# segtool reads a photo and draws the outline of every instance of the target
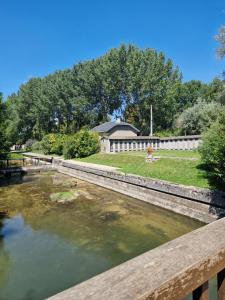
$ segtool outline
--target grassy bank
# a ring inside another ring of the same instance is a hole
[[[153,163],[146,163],[145,158],[146,152],[126,152],[114,154],[107,154],[99,153],[79,160],[82,161],[99,164],[112,166],[120,168],[122,172],[127,173],[169,181],[175,183],[186,185],[189,185],[208,188],[209,186],[205,171],[201,169],[200,162],[200,158],[198,152],[192,151],[185,151],[173,150],[169,151],[165,150],[161,150],[154,152],[154,156],[159,156],[162,158],[160,160]]]

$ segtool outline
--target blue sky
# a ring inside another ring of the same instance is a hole
[[[5,97],[11,93],[17,91],[18,87],[32,77],[45,75],[60,69],[65,69],[80,61],[94,58],[105,53],[109,48],[118,46],[122,43],[131,43],[142,48],[148,47],[163,51],[167,57],[173,58],[174,63],[182,70],[184,80],[199,79],[207,83],[225,69],[225,61],[216,59],[215,52],[217,45],[213,38],[221,25],[225,23],[225,2],[220,0],[158,0],[66,0],[62,1],[54,0],[0,0],[0,89]]]

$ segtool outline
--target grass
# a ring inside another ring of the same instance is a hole
[[[190,159],[200,159],[200,155],[199,155],[198,151],[194,151],[190,150],[186,151],[176,150],[158,150],[153,153],[154,156],[167,157],[187,158]],[[124,155],[130,155],[146,157],[146,151],[131,151],[129,152],[122,152],[119,154]]]
[[[63,159],[63,156],[62,155],[52,154],[53,153],[49,154],[44,154],[44,151],[42,150],[33,150],[35,151],[32,150],[28,152],[32,153],[37,154],[50,156],[53,157],[62,157]]]
[[[192,151],[165,150],[154,151],[154,156],[159,156],[162,158],[160,160],[153,163],[146,163],[145,158],[146,152],[126,152],[114,154],[108,154],[100,153],[81,159],[81,161],[105,165],[112,166],[120,168],[122,172],[132,174],[158,179],[169,181],[175,183],[200,187],[206,188],[210,188],[208,181],[206,177],[206,173],[201,167],[200,157],[197,151]]]
[[[25,157],[22,155],[22,153],[11,152],[11,154],[10,152],[8,158],[11,159],[20,159]]]

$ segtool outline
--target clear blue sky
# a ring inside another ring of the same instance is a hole
[[[178,65],[183,74],[184,80],[197,79],[207,82],[225,70],[225,61],[217,60],[215,56],[216,43],[213,38],[221,25],[225,23],[225,2],[221,0],[142,0],[42,0],[0,0],[0,89],[5,96],[17,90],[20,84],[35,76],[43,76],[59,69],[68,68],[79,61],[94,58],[105,53],[109,48],[118,46],[122,43],[131,43],[142,48],[149,47],[161,50]]]

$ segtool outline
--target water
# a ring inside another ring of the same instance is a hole
[[[156,207],[129,197],[59,173],[47,172],[39,174],[13,178],[9,181],[1,181],[0,190],[0,300],[23,300],[44,299],[138,255],[155,247],[203,225],[202,223]],[[54,202],[57,200],[74,199],[72,202],[64,203]]]

